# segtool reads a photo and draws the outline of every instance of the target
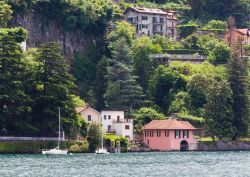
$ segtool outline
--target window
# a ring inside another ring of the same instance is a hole
[[[161,135],[161,130],[157,130],[157,136],[160,137]]]
[[[111,115],[108,115],[108,119],[111,119]]]
[[[180,138],[180,130],[175,130],[175,137],[176,139]]]
[[[111,125],[108,125],[108,132],[111,132]]]
[[[164,23],[164,19],[162,18],[160,18],[160,23]]]
[[[169,135],[169,130],[165,130],[165,137],[168,137]]]
[[[147,29],[148,27],[148,25],[144,24],[142,24],[142,29]]]
[[[120,116],[117,116],[117,122],[120,122]]]
[[[172,23],[172,27],[174,27],[175,26],[173,21]]]
[[[144,136],[147,137],[147,131],[145,129],[144,134]]]
[[[155,17],[151,18],[153,19],[153,23],[156,23],[157,22],[157,18]]]
[[[183,130],[183,138],[189,138],[189,130]]]
[[[125,125],[125,129],[129,129],[129,125]]]
[[[154,131],[152,130],[150,130],[150,137],[153,137],[154,135]]]
[[[148,20],[148,17],[146,16],[142,16],[142,20]]]
[[[88,121],[91,121],[91,115],[88,115]]]
[[[104,115],[104,119],[106,120],[106,115]]]

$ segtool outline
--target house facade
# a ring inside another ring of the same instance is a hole
[[[250,29],[247,28],[243,29],[239,29],[233,28],[229,30],[225,33],[224,37],[224,41],[230,46],[228,47],[234,47],[238,44],[247,45],[245,44],[250,44]]]
[[[131,8],[127,8],[125,12],[126,20],[133,25],[136,29],[137,36],[138,35],[144,35],[153,36],[157,34],[160,35],[176,40],[177,36],[176,37],[177,33],[176,28],[177,19],[175,15],[175,11],[171,11],[165,12],[159,9],[155,9],[136,7],[129,7]]]
[[[124,111],[110,110],[105,110],[101,111],[101,120],[103,131],[103,132],[108,133],[114,133],[117,135],[121,136],[126,137],[130,140],[133,140],[133,120],[131,119],[126,119],[124,116]]]
[[[196,141],[193,137],[193,133],[195,129],[189,122],[185,121],[180,121],[173,119],[169,119],[167,120],[154,120],[152,121],[148,124],[144,126],[144,143],[150,148],[154,150],[167,151],[194,150],[196,147]]]
[[[80,107],[76,109],[77,113],[80,114],[83,119],[89,124],[93,123],[100,124],[101,120],[100,119],[100,113],[94,109],[89,106],[84,106],[86,107]]]

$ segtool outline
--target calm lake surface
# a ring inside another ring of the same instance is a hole
[[[65,156],[28,155],[0,155],[0,177],[16,177],[23,176],[28,177],[33,176],[37,177],[41,176],[52,177],[75,177],[73,176],[85,177],[162,177],[168,176],[173,177],[192,176],[194,177],[198,176],[203,177],[209,176],[220,177],[232,177],[236,176],[245,177],[250,177],[250,152],[166,152],[162,153],[136,153],[114,154],[99,155],[97,154],[77,154]]]

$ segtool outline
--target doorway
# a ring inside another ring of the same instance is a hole
[[[180,146],[180,150],[183,151],[188,151],[188,142],[186,140],[182,140],[184,141],[181,141]]]

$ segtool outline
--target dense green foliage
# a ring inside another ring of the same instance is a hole
[[[154,109],[152,108],[142,107],[133,114],[134,120],[134,128],[136,133],[142,133],[142,129],[144,125],[145,125],[153,120],[160,120],[165,119],[165,118],[164,114],[160,113],[159,113]]]
[[[102,131],[100,126],[97,124],[91,124],[88,129],[88,134],[87,136],[89,144],[89,150],[90,152],[94,152],[99,148],[101,147],[101,131]]]
[[[234,125],[236,129],[235,136],[234,134],[234,139],[244,136],[247,136],[249,132],[250,112],[249,91],[249,71],[248,62],[246,58],[242,58],[236,53],[235,53],[233,58],[229,65],[229,73],[230,75],[229,79],[231,86],[233,94],[232,97],[233,102],[232,106],[233,110],[233,115]]]
[[[221,81],[214,81],[210,86],[208,90],[207,99],[206,109],[205,118],[206,116],[205,122],[207,130],[212,137],[219,137],[220,139],[223,137],[232,139],[234,132],[235,129],[233,125],[233,121],[232,100],[232,91],[228,82],[223,80]]]
[[[231,57],[232,50],[218,37],[228,29],[226,21],[230,15],[235,16],[237,27],[248,27],[247,15],[250,11],[249,0],[140,0],[136,2],[121,0],[120,4],[116,5],[109,0],[26,0],[12,1],[7,1],[12,7],[0,1],[0,27],[6,27],[0,29],[0,135],[56,136],[58,107],[62,107],[62,115],[63,127],[69,137],[88,136],[89,146],[85,143],[72,144],[71,151],[85,151],[87,147],[93,152],[100,146],[100,131],[98,125],[91,125],[87,131],[87,124],[75,113],[75,108],[83,105],[76,94],[98,110],[107,109],[121,109],[127,111],[127,116],[134,118],[135,132],[141,133],[143,125],[155,119],[162,119],[173,114],[179,119],[189,121],[194,125],[200,127],[206,127],[207,133],[218,138],[236,138],[248,135],[249,123],[249,70],[247,61],[238,56]],[[86,51],[75,52],[70,68],[66,65],[59,46],[54,43],[43,44],[37,49],[32,49],[27,52],[22,52],[19,43],[27,39],[27,32],[21,28],[7,28],[8,22],[11,18],[12,10],[17,14],[24,16],[31,12],[37,14],[37,18],[43,22],[41,28],[47,28],[51,21],[56,21],[64,33],[82,32],[88,35],[94,36],[90,45],[86,45]],[[165,37],[157,35],[153,37],[143,36],[136,36],[135,28],[127,22],[120,19],[126,7],[134,5],[157,8],[183,10],[177,15],[181,23],[178,28],[179,41],[173,41]],[[167,65],[163,65],[152,58],[151,54],[163,54],[182,54],[207,55],[207,61],[201,64],[171,62]],[[125,140],[109,135],[105,135],[111,147],[118,142],[127,147]],[[246,46],[246,54],[250,51],[250,47]],[[71,76],[71,71],[76,80]]]

